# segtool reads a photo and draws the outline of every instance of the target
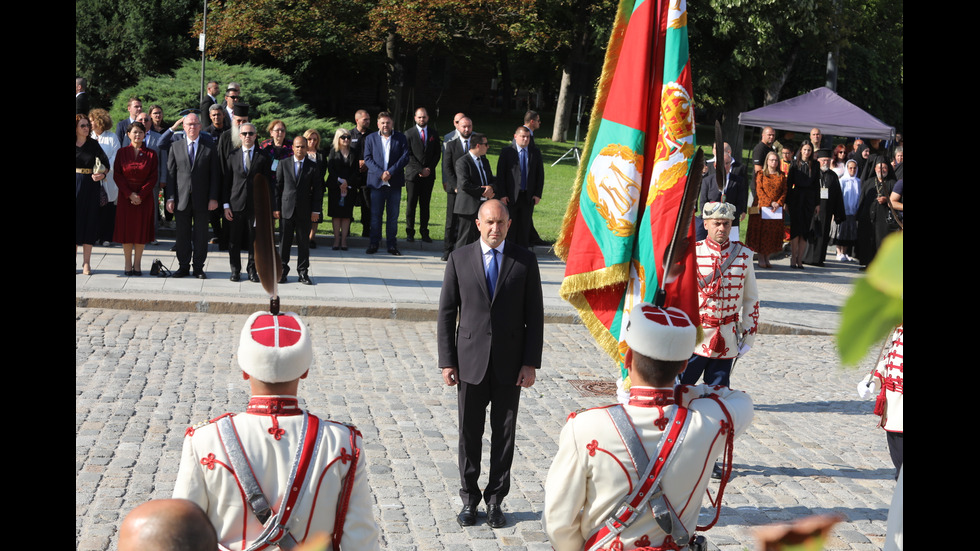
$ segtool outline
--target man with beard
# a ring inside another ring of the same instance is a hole
[[[808,238],[808,246],[802,260],[803,263],[818,266],[823,266],[830,237],[831,219],[835,220],[838,225],[843,224],[846,219],[842,193],[839,179],[830,166],[833,153],[828,149],[821,149],[815,154],[820,165],[819,186],[819,201],[815,209]]]
[[[444,188],[447,194],[447,203],[446,214],[443,261],[448,260],[450,254],[456,246],[458,222],[455,214],[455,203],[457,196],[457,186],[456,161],[468,153],[471,147],[469,142],[473,131],[473,125],[472,120],[464,116],[458,120],[457,135],[446,143],[443,156],[442,177]]]
[[[249,115],[250,105],[243,103],[235,103],[233,110],[233,114],[231,118],[231,124],[230,131],[222,133],[221,137],[217,140],[217,147],[222,159],[226,159],[233,150],[241,148],[242,144],[242,140],[240,134],[240,126],[249,121]],[[269,176],[272,176],[271,171]]]
[[[754,168],[754,172],[759,172],[764,169],[765,159],[769,152],[775,151],[772,146],[775,140],[775,130],[770,126],[766,126],[762,132],[761,142],[754,147],[752,155]]]
[[[415,125],[405,133],[409,146],[409,159],[406,168],[407,207],[406,228],[407,242],[413,242],[415,234],[415,214],[417,205],[420,212],[419,233],[423,242],[431,243],[428,226],[430,215],[430,205],[435,176],[435,169],[438,165],[442,150],[434,128],[429,123],[429,117],[426,109],[420,106],[415,112]]]
[[[874,166],[874,176],[866,179],[862,182],[861,195],[861,202],[858,208],[858,236],[856,246],[856,254],[861,265],[866,266],[872,261],[883,239],[890,233],[898,228],[890,208],[890,199],[895,183],[889,172],[890,165],[884,157],[876,157],[876,162]]]
[[[366,187],[370,188],[371,206],[371,225],[370,240],[367,254],[374,254],[379,248],[382,230],[382,220],[386,219],[386,231],[387,249],[390,255],[401,256],[400,252],[397,248],[397,228],[400,205],[401,190],[405,181],[404,169],[408,162],[409,150],[405,135],[394,130],[392,117],[387,111],[378,114],[378,132],[370,135],[364,141],[364,161],[367,169]]]

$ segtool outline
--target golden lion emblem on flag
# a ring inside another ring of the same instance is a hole
[[[637,153],[628,147],[618,144],[608,144],[598,154],[590,167],[587,177],[587,192],[589,197],[596,206],[596,210],[606,222],[609,230],[619,237],[627,237],[633,234],[635,229],[636,210],[640,195],[641,178],[643,166],[643,155]]]

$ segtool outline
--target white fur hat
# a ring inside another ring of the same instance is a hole
[[[311,342],[307,328],[297,314],[290,312],[279,315],[273,315],[268,312],[256,312],[250,316],[242,329],[238,354],[238,361],[242,370],[250,376],[267,383],[278,383],[292,381],[298,379],[311,367],[313,355]]]
[[[675,307],[661,308],[645,302],[634,305],[630,312],[625,332],[625,340],[631,349],[638,353],[651,358],[664,361],[676,361],[690,359],[696,344],[697,330],[686,313]]]
[[[702,219],[706,220],[711,219],[721,219],[734,220],[735,214],[735,206],[726,202],[707,202],[702,209]]]

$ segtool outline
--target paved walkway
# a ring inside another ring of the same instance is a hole
[[[510,520],[505,528],[491,531],[482,521],[466,530],[457,525],[456,392],[440,383],[432,313],[442,275],[438,251],[404,247],[405,257],[367,256],[361,248],[342,253],[317,248],[311,272],[317,285],[311,288],[291,282],[282,289],[284,308],[307,309],[316,351],[314,372],[299,388],[306,408],[359,426],[365,438],[369,477],[385,548],[403,550],[550,549],[540,523],[544,479],[557,446],[557,436],[569,411],[609,403],[612,398],[587,392],[613,377],[613,369],[580,324],[565,323],[573,314],[556,295],[563,267],[539,250],[549,314],[543,367],[536,384],[522,398],[512,492],[503,506]],[[248,386],[240,379],[234,354],[243,315],[266,303],[258,284],[229,282],[225,255],[211,254],[208,281],[121,277],[121,250],[96,248],[95,276],[76,276],[76,549],[115,549],[117,528],[126,512],[147,499],[168,497],[174,484],[184,430],[188,425],[245,407]],[[821,513],[838,513],[846,519],[834,531],[826,549],[869,550],[882,548],[888,504],[894,484],[884,433],[874,427],[873,402],[858,400],[852,389],[864,372],[841,370],[830,336],[853,266],[793,271],[783,267],[760,274],[766,330],[736,369],[732,380],[756,400],[755,422],[735,446],[735,473],[725,496],[726,506],[718,525],[706,535],[713,545],[725,551],[754,548],[751,527]],[[166,241],[146,257],[173,260]],[[126,309],[111,309],[111,298]]]

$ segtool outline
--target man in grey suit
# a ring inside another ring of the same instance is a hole
[[[495,181],[488,161],[485,156],[488,150],[488,141],[485,135],[473,132],[470,138],[470,150],[456,161],[455,167],[456,183],[456,199],[453,207],[457,222],[456,234],[457,238],[455,248],[460,248],[478,240],[479,232],[476,223],[477,214],[482,203],[495,197],[496,193]]]
[[[319,173],[315,162],[307,158],[308,143],[306,137],[298,136],[293,140],[293,156],[278,163],[276,175],[278,206],[273,216],[281,219],[282,236],[280,246],[280,255],[283,267],[280,283],[287,283],[288,266],[294,234],[296,237],[298,252],[297,270],[299,275],[298,281],[306,285],[313,284],[308,274],[309,266],[309,236],[312,223],[319,222],[324,192],[324,182],[321,177],[316,177]]]
[[[445,384],[458,387],[460,495],[464,505],[456,520],[465,527],[476,523],[477,507],[482,499],[487,505],[487,524],[494,529],[507,524],[501,505],[510,488],[510,471],[514,452],[517,415],[521,388],[532,386],[541,363],[543,340],[543,300],[539,269],[535,256],[528,250],[505,241],[510,222],[506,207],[498,200],[489,200],[479,209],[480,241],[455,250],[448,259],[441,293],[437,325],[439,365]],[[491,442],[489,482],[482,493],[478,485],[485,418],[488,404],[490,408]]]
[[[183,118],[185,138],[172,142],[168,159],[168,184],[166,188],[167,210],[176,216],[176,244],[179,267],[172,277],[186,277],[190,272],[193,233],[193,268],[195,277],[205,280],[204,264],[207,256],[209,211],[217,209],[221,185],[221,170],[218,155],[211,142],[201,137],[202,124],[197,114],[191,113]]]

